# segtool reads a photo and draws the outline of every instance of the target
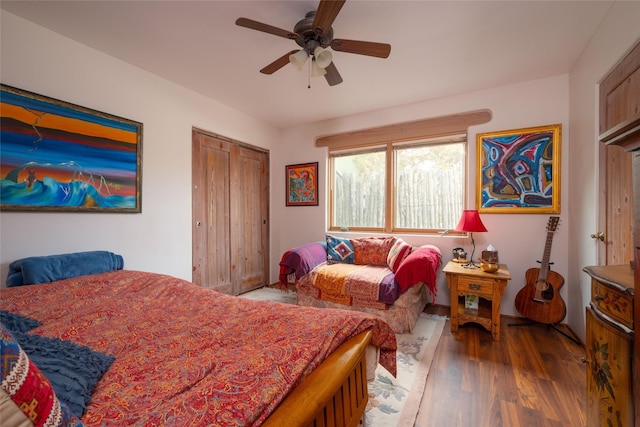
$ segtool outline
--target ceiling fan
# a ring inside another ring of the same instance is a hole
[[[259,71],[264,74],[271,74],[290,63],[301,70],[308,58],[311,58],[310,69],[311,76],[324,75],[329,85],[333,86],[342,82],[343,80],[333,62],[331,53],[326,47],[330,47],[336,51],[385,58],[389,56],[391,48],[390,44],[333,38],[333,30],[331,26],[340,11],[346,0],[320,0],[317,10],[308,12],[305,17],[296,24],[292,32],[246,18],[237,18],[236,25],[278,36],[293,40],[302,48],[288,52]]]

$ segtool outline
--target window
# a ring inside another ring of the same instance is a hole
[[[334,230],[365,230],[387,232],[409,232],[432,233],[444,230],[454,229],[463,209],[466,184],[466,134],[446,137],[399,143],[389,143],[357,149],[330,150],[329,155],[330,179],[330,228]]]
[[[383,229],[385,224],[385,210],[386,154],[383,146],[382,150],[337,154],[331,156],[333,183],[333,192],[332,204],[333,208],[332,225],[339,228],[350,228]]]

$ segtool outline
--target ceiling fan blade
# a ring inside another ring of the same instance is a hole
[[[334,86],[339,84],[343,82],[343,80],[333,62],[331,62],[325,69],[326,71],[325,78],[330,86]]]
[[[390,44],[371,42],[361,41],[342,39],[334,39],[331,43],[331,48],[337,51],[372,56],[382,58],[388,58],[391,48]]]
[[[246,18],[241,18],[236,19],[236,25],[259,31],[278,36],[294,40],[298,39],[299,35],[293,32],[289,31],[266,24]]]
[[[323,35],[328,31],[340,11],[346,0],[321,0],[317,9],[312,26],[314,32],[318,35]]]
[[[266,74],[272,74],[280,69],[289,63],[289,55],[297,52],[297,49],[289,52],[274,61],[260,70],[261,73]]]

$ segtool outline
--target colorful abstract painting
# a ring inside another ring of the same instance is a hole
[[[286,165],[286,206],[314,206],[318,205],[318,162],[293,165]]]
[[[82,107],[8,86],[2,84],[0,98],[0,210],[27,211],[125,212],[140,213],[142,124],[137,122]]]
[[[560,168],[561,124],[546,126],[477,134],[477,154],[478,188],[477,195],[478,211],[486,213],[545,213],[560,213]]]

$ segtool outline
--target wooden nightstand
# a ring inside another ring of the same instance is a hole
[[[451,304],[450,323],[452,332],[457,331],[459,326],[468,322],[476,322],[492,333],[493,340],[500,341],[500,300],[508,281],[511,277],[506,265],[502,264],[497,272],[493,273],[484,272],[480,268],[472,269],[463,268],[461,263],[451,261],[443,268],[451,293]],[[465,299],[466,295],[476,295],[478,299],[478,308],[465,308]]]

